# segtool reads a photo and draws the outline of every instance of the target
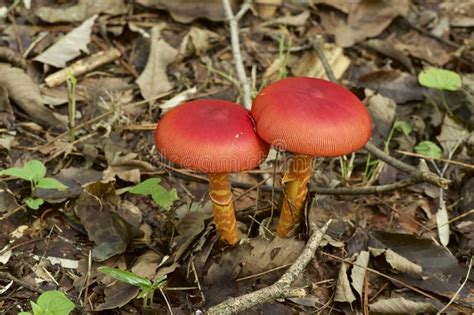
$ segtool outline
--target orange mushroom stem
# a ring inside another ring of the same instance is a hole
[[[299,154],[294,156],[290,161],[289,168],[282,180],[282,184],[285,184],[284,195],[279,222],[278,221],[277,232],[278,236],[283,237],[288,237],[291,233],[299,224],[302,220],[303,209],[308,189],[308,183],[309,183],[312,171],[312,165],[313,157],[311,156]]]
[[[220,234],[221,239],[232,245],[236,244],[240,238],[238,234],[237,225],[234,209],[233,198],[231,190],[231,186],[227,174],[217,173],[208,173],[210,188],[209,194],[213,205],[213,214],[217,232]]]

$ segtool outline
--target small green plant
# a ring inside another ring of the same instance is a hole
[[[155,203],[160,206],[164,208],[169,210],[174,201],[178,200],[177,192],[174,188],[169,191],[165,190],[165,188],[160,185],[161,180],[158,178],[150,178],[130,188],[128,192],[135,194],[147,196],[151,196]]]
[[[394,123],[388,135],[386,140],[384,142],[384,152],[388,153],[390,143],[393,137],[395,130],[401,132],[407,136],[412,132],[413,128],[409,122],[397,120]],[[376,174],[381,171],[380,165],[380,160],[376,159],[375,160],[371,159],[371,155],[369,153],[367,160],[364,173],[364,178],[367,183],[371,177],[372,179],[373,174]]]
[[[429,157],[433,158],[438,159],[442,157],[442,149],[436,144],[430,141],[422,141],[414,148],[416,153]]]
[[[143,305],[146,306],[150,305],[154,295],[155,290],[164,287],[166,284],[166,275],[162,277],[156,278],[153,282],[146,278],[127,271],[121,270],[119,269],[102,266],[96,269],[117,280],[140,288],[140,290],[136,297],[143,299]]]
[[[460,75],[455,72],[448,70],[431,67],[427,69],[420,72],[418,76],[418,80],[420,84],[426,87],[434,89],[441,90],[456,91],[462,87],[462,81]]]
[[[75,130],[76,104],[76,92],[77,80],[70,68],[67,68],[67,79],[68,101],[68,117],[69,137],[71,143],[75,141]]]
[[[31,195],[23,200],[29,208],[37,210],[45,201],[41,198],[32,196],[37,188],[47,189],[51,189],[64,190],[68,188],[56,179],[49,177],[45,177],[47,172],[45,165],[41,161],[37,160],[32,160],[28,162],[21,168],[14,167],[2,170],[0,170],[0,176],[5,175],[14,177],[22,179],[30,182],[31,186]]]
[[[447,112],[447,113],[452,114],[445,97],[444,90],[450,91],[454,91],[459,90],[462,86],[462,80],[459,74],[455,72],[448,70],[431,67],[419,73],[418,78],[419,83],[424,86],[430,88],[434,89],[439,91],[438,95],[439,94],[442,104]]]
[[[67,315],[74,310],[75,306],[73,302],[69,300],[63,292],[53,290],[55,291],[47,291],[41,294],[38,298],[36,302],[30,301],[32,308],[32,312],[21,312],[17,314],[21,315]]]

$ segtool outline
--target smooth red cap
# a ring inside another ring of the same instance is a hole
[[[227,101],[211,99],[203,99],[185,103],[173,109],[164,115],[157,125],[155,139],[157,148],[167,159],[187,168],[209,173],[224,173],[237,172],[252,169],[259,165],[265,158],[268,153],[269,147],[256,133],[254,123],[249,111],[238,104]]]
[[[256,122],[257,132],[262,139],[280,149],[296,153],[314,156],[331,157],[343,155],[359,150],[366,144],[371,135],[371,120],[367,110],[358,98],[344,87],[326,80],[304,77],[295,77],[278,81],[267,86],[254,99],[251,112]]]

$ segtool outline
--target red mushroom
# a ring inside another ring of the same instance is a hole
[[[255,168],[267,155],[269,146],[259,138],[255,131],[254,123],[249,112],[238,104],[222,100],[204,99],[184,103],[165,114],[158,124],[155,135],[156,147],[169,160],[187,168],[208,173],[210,188],[210,197],[213,203],[214,219],[217,230],[220,234],[221,239],[232,245],[238,242],[239,238],[237,229],[230,183],[228,179],[227,173],[238,172]]]
[[[282,181],[285,185],[284,196],[281,213],[276,233],[281,237],[287,237],[301,220],[303,207],[311,174],[313,156],[334,157],[344,155],[358,150],[366,144],[371,135],[371,122],[368,111],[357,97],[345,88],[329,81],[314,78],[300,77],[295,77],[278,81],[269,85],[260,92],[254,100],[251,111],[256,123],[257,132],[262,139],[280,149],[289,151],[294,153],[287,172]]]

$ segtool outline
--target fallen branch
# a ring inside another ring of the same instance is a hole
[[[364,148],[374,156],[392,166],[397,169],[409,174],[416,182],[424,181],[432,184],[444,189],[448,187],[450,181],[439,176],[427,170],[421,170],[392,157],[376,147],[369,141]],[[332,70],[321,47],[319,38],[313,41],[313,47],[316,53],[320,59],[322,63],[326,73],[327,77],[333,82],[338,83]]]
[[[250,7],[250,1],[246,1],[242,6],[238,13],[234,16],[229,0],[222,0],[227,20],[229,24],[230,30],[231,44],[233,57],[235,65],[236,71],[240,84],[243,91],[243,102],[245,107],[250,110],[252,102],[251,98],[250,85],[243,63],[240,49],[239,30],[238,22],[248,10]]]
[[[316,251],[331,221],[330,219],[320,230],[314,226],[312,228],[312,234],[307,243],[303,251],[300,255],[279,280],[270,286],[235,298],[230,298],[219,304],[212,307],[208,310],[208,314],[234,314],[243,311],[252,307],[258,305],[280,298],[299,296],[302,296],[304,290],[291,288],[291,286],[300,274],[301,275],[305,268],[314,257]]]
[[[120,57],[121,53],[118,49],[112,48],[107,50],[99,52],[93,55],[80,60],[71,65],[71,66],[58,71],[48,76],[45,80],[46,84],[50,87],[54,87],[59,85],[63,83],[67,80],[68,76],[68,68],[75,77],[91,71]]]

